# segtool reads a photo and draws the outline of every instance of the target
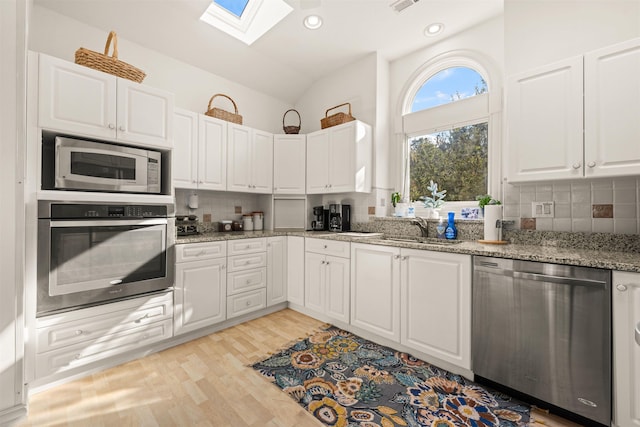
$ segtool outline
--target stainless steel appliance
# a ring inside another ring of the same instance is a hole
[[[173,205],[129,204],[112,205],[108,204],[80,204],[60,202],[39,201],[37,271],[37,316],[73,309],[81,306],[98,304],[135,295],[171,288],[174,280],[174,263],[175,223]]]
[[[149,193],[161,193],[162,153],[158,151],[131,147],[102,142],[84,140],[73,137],[46,134],[43,139],[43,189]]]
[[[329,204],[329,231],[339,232],[350,231],[351,215],[350,209],[350,205],[340,204]]]
[[[612,415],[611,354],[611,272],[607,270],[475,256],[474,261],[473,292],[473,330],[472,335],[473,371],[481,383],[484,379],[513,389],[595,422],[610,425]]]
[[[324,206],[314,206],[313,209],[313,219],[311,224],[312,230],[317,231],[328,230],[328,212],[330,211],[324,209]]]

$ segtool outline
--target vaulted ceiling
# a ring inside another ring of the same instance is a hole
[[[210,3],[210,0],[33,0],[36,4],[106,31],[117,30],[118,36],[293,104],[314,81],[372,52],[377,52],[390,61],[444,39],[500,14],[503,7],[503,0],[420,0],[398,13],[390,6],[397,0],[285,0],[294,9],[288,16],[250,46],[202,22],[199,18]],[[301,24],[308,14],[317,14],[323,17],[324,25],[318,30],[308,30]],[[434,21],[445,24],[444,33],[434,37],[426,37],[423,30]],[[263,0],[267,7],[270,0]]]

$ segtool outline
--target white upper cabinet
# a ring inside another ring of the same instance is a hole
[[[228,150],[227,173],[227,190],[232,191],[258,193],[272,193],[273,152],[273,134],[253,129],[246,126],[230,123],[228,127]]]
[[[640,113],[640,38],[638,38],[555,63],[508,79],[507,94],[507,120],[508,126],[506,168],[507,179],[511,182],[566,179],[586,177],[607,177],[640,174],[640,127],[638,120]]]
[[[39,118],[38,125],[42,128],[101,138],[116,139],[121,141],[164,148],[171,148],[173,144],[172,128],[174,99],[172,94],[47,55],[39,54]]]
[[[348,123],[315,132],[307,135],[307,194],[315,194],[353,192],[370,192],[372,177],[372,135],[370,126],[359,121],[353,121]]]
[[[198,188],[209,190],[226,190],[227,164],[227,122],[211,117],[203,115],[199,115],[198,154]]]
[[[582,131],[583,109],[582,98],[583,86],[582,56],[561,61],[508,79],[507,87],[508,159],[506,163],[508,179],[512,182],[582,177],[583,149],[583,138]]]
[[[306,190],[305,182],[306,164],[306,135],[292,134],[287,135],[279,134],[274,136],[273,159],[273,194],[305,194]]]
[[[174,114],[174,148],[172,152],[173,181],[175,188],[197,188],[198,180],[198,114],[190,111],[179,109],[175,109]]]
[[[587,53],[584,58],[585,86],[584,110],[585,118],[585,176],[615,176],[640,174],[640,38]]]

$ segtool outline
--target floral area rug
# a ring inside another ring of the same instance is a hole
[[[361,427],[424,426],[435,427],[458,426],[480,427],[495,426],[526,426],[530,417],[530,406],[497,392],[491,390],[404,353],[371,342],[333,326],[329,326],[284,350],[251,366],[273,382],[327,426],[348,427]]]

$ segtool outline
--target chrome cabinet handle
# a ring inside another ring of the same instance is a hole
[[[616,287],[618,291],[619,291],[623,292],[627,290],[627,286],[623,284],[618,284]]]
[[[115,129],[115,125],[111,123],[109,123],[108,126],[109,129]]]
[[[84,332],[81,330],[76,330],[75,332],[75,336],[76,335],[78,336],[83,334]]]
[[[402,260],[404,261],[408,259],[410,257],[408,256],[402,256],[401,259]]]
[[[125,132],[126,129],[122,126],[120,126],[119,129],[119,131],[124,132]]]
[[[575,163],[572,165],[573,169],[578,169],[582,166],[581,165],[578,161],[577,163]]]
[[[394,259],[399,259],[402,257],[400,255],[396,255],[395,254]]]
[[[586,165],[590,168],[592,168],[596,166],[596,162],[592,161],[590,162]]]

